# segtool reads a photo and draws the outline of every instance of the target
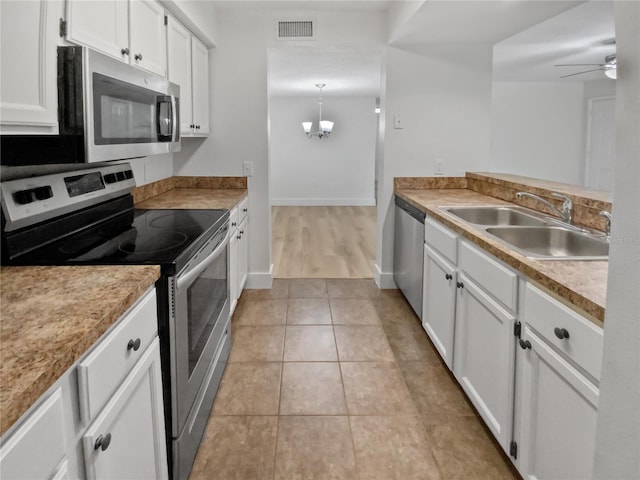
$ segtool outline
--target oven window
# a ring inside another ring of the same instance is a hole
[[[218,321],[224,321],[220,316],[227,298],[227,253],[222,253],[217,258],[192,284],[187,290],[188,306],[188,321],[189,377],[195,367],[214,327]]]

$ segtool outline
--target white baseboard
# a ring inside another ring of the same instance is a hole
[[[271,264],[269,272],[250,272],[249,271],[245,288],[252,289],[269,289],[272,287],[273,279],[273,264]]]
[[[380,269],[378,264],[374,264],[374,279],[377,286],[381,289],[397,289],[397,286],[394,281],[392,272],[387,272],[383,273]]]
[[[272,206],[375,206],[375,198],[272,198],[271,202]]]

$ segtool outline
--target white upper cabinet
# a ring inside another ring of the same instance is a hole
[[[164,8],[153,0],[100,0],[96,1],[74,0],[67,0],[67,29],[66,40],[89,47],[118,59],[162,76],[166,76],[166,43],[164,19]]]
[[[0,64],[1,68],[0,95],[0,133],[24,134],[29,133],[58,134],[56,77],[57,73],[56,54],[59,16],[62,12],[58,12],[54,4],[45,0],[37,1],[4,1],[0,1]]]
[[[116,0],[84,1],[80,0],[67,0],[66,4],[67,8],[66,18],[67,24],[67,30],[66,39],[71,42],[86,46],[129,63],[129,5],[128,1]]]
[[[180,127],[182,136],[189,136],[191,133],[192,115],[191,62],[191,33],[173,18],[168,16],[167,31],[168,65],[167,78],[172,82],[180,86]]]
[[[192,78],[193,100],[193,122],[195,126],[195,134],[200,135],[206,135],[210,133],[209,110],[209,94],[208,89],[209,79],[208,70],[209,66],[208,57],[208,50],[206,46],[196,38],[192,37]]]
[[[209,113],[208,76],[208,49],[203,43],[173,18],[169,17],[167,27],[168,69],[168,80],[180,86],[180,115],[181,133],[182,137],[207,136],[210,131]]]
[[[130,5],[130,59],[131,63],[144,69],[165,77],[167,67],[165,25],[165,18],[164,9],[157,2],[149,0],[131,0]]]

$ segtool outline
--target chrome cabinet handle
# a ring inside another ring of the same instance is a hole
[[[135,57],[134,55],[135,60],[141,61],[143,58],[142,54],[135,54]]]
[[[141,339],[139,338],[138,338],[134,340],[132,339],[130,339],[127,345],[127,350],[132,350],[137,351],[140,347],[141,343]]]
[[[129,52],[129,48],[122,48],[121,50],[121,54],[124,55],[129,55],[130,51]]]
[[[109,446],[111,442],[111,435],[112,434],[108,433],[103,437],[103,435],[99,435],[94,445],[94,449],[96,450],[101,449],[102,451],[106,451]]]
[[[555,329],[554,327],[554,333],[557,338],[562,340],[565,339],[569,339],[570,337],[569,333],[567,329],[563,328],[556,327]]]

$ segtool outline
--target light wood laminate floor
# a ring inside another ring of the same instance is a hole
[[[275,278],[372,278],[375,253],[375,241],[376,207],[370,206],[273,206],[272,211],[272,255]]]
[[[275,279],[271,290],[244,290],[233,317],[233,344],[228,364],[189,480],[338,480],[515,480],[519,478],[431,344],[416,315],[397,290],[379,290],[372,279]]]

